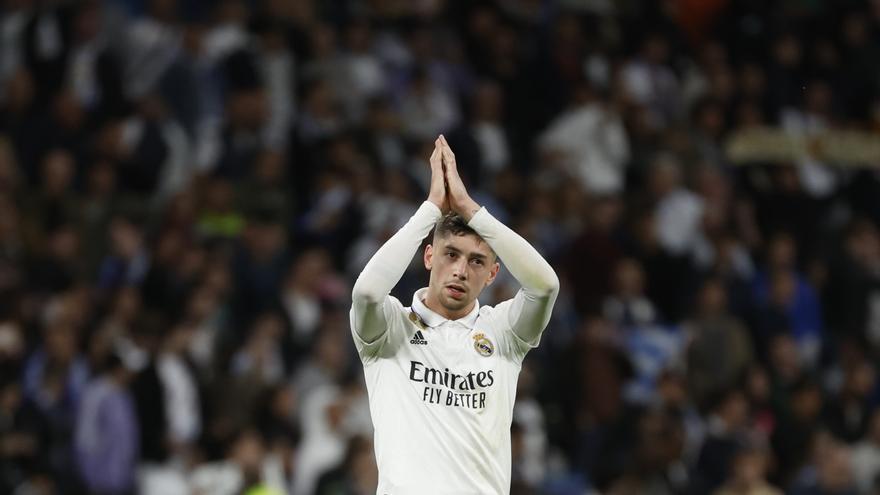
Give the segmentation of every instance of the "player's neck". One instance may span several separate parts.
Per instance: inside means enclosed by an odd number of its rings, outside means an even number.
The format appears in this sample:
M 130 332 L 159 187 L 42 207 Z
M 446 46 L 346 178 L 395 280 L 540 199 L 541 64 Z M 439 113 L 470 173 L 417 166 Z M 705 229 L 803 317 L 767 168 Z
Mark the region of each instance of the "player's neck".
M 449 320 L 457 320 L 466 316 L 473 310 L 476 301 L 474 301 L 467 307 L 462 310 L 453 312 L 447 309 L 442 305 L 439 302 L 436 298 L 432 298 L 430 291 L 426 292 L 424 300 L 422 301 L 428 309 Z

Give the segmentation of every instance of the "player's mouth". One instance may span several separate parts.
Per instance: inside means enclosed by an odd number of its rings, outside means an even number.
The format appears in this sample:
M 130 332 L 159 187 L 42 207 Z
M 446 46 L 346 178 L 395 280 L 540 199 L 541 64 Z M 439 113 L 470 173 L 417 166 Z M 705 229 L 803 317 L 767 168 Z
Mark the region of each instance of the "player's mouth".
M 446 286 L 447 294 L 455 299 L 459 299 L 463 297 L 466 291 L 464 287 L 460 285 L 456 284 L 450 284 Z

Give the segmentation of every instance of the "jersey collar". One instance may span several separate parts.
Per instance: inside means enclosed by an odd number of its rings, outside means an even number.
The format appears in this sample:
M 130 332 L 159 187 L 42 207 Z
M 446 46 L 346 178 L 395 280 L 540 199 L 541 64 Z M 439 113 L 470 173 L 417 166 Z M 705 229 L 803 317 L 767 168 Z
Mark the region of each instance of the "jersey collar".
M 428 288 L 423 288 L 418 290 L 414 293 L 412 305 L 411 309 L 416 313 L 427 326 L 432 327 L 436 327 L 449 320 L 428 308 L 422 301 Z M 480 303 L 475 300 L 474 308 L 469 314 L 455 321 L 462 323 L 469 328 L 473 328 L 479 313 Z

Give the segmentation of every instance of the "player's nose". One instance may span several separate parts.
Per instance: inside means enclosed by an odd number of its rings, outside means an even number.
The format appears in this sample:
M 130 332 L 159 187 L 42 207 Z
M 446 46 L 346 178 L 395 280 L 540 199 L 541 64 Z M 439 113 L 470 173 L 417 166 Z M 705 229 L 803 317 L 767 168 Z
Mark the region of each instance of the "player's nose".
M 453 274 L 457 279 L 465 280 L 467 276 L 467 260 L 460 260 L 455 263 L 453 270 Z

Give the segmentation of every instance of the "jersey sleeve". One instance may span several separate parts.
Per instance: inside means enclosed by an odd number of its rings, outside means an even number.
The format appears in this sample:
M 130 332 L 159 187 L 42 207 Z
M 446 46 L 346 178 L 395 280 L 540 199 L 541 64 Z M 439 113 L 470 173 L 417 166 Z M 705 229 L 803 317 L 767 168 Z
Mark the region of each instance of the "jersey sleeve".
M 350 327 L 355 346 L 363 363 L 368 363 L 383 357 L 393 356 L 401 341 L 405 340 L 406 311 L 401 302 L 391 295 L 385 297 L 382 303 L 382 313 L 386 328 L 374 341 L 366 341 L 356 330 L 354 308 L 350 311 Z
M 505 320 L 499 323 L 515 334 L 515 339 L 529 348 L 537 346 L 542 332 L 548 324 L 554 304 L 559 292 L 559 279 L 549 263 L 523 238 L 489 214 L 485 208 L 481 208 L 470 220 L 469 225 L 487 242 L 514 277 L 522 286 L 513 299 L 496 306 L 496 313 Z
M 530 350 L 537 347 L 540 343 L 541 333 L 537 333 L 531 340 L 525 340 L 516 332 L 511 324 L 512 315 L 516 312 L 513 307 L 516 305 L 516 296 L 515 298 L 504 301 L 489 310 L 496 332 L 495 337 L 499 347 L 498 349 L 501 356 L 510 361 L 520 364 Z
M 429 201 L 425 201 L 407 223 L 382 246 L 369 261 L 355 282 L 352 292 L 352 306 L 350 314 L 351 327 L 356 336 L 356 341 L 372 343 L 379 339 L 389 326 L 389 322 L 386 317 L 389 310 L 389 293 L 401 278 L 422 241 L 430 232 L 441 213 L 438 207 Z

